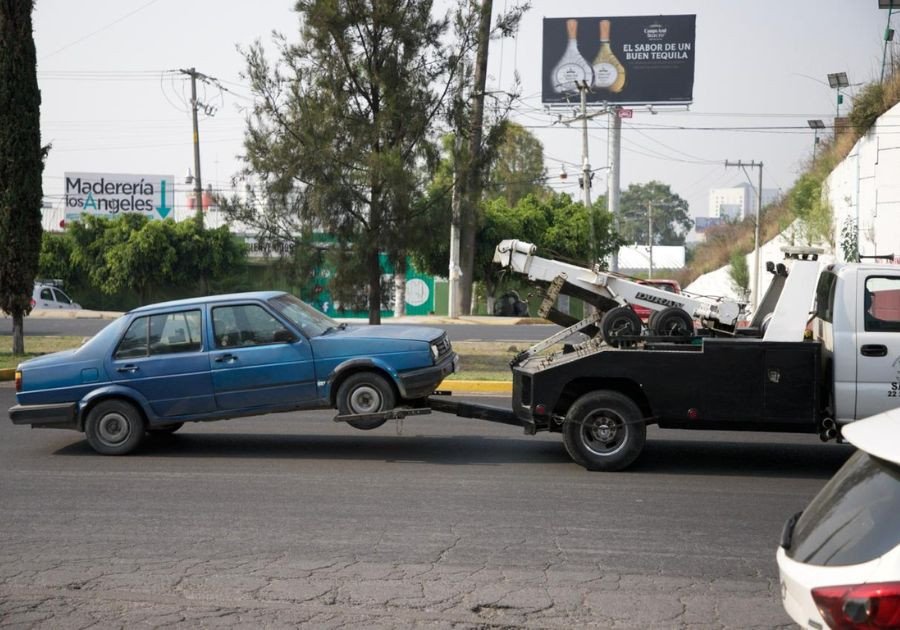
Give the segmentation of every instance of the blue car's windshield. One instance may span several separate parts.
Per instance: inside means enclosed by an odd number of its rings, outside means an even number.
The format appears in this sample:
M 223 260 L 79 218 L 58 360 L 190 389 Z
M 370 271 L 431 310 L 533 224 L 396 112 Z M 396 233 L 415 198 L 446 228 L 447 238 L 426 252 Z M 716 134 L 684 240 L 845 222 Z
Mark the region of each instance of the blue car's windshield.
M 341 327 L 337 322 L 290 294 L 286 294 L 270 299 L 269 303 L 280 313 L 288 319 L 295 325 L 308 337 L 313 337 L 321 335 L 332 329 Z

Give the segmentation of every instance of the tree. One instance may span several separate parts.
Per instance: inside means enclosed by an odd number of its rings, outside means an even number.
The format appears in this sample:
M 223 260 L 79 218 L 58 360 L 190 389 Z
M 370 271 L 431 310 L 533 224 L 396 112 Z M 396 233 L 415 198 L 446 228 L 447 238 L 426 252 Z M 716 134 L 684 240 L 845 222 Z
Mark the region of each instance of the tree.
M 496 246 L 503 240 L 512 238 L 536 244 L 541 256 L 569 260 L 576 264 L 584 264 L 589 246 L 589 215 L 581 202 L 573 201 L 568 195 L 560 193 L 545 196 L 527 195 L 511 208 L 502 196 L 485 203 L 480 221 L 475 260 L 475 280 L 484 284 L 490 313 L 493 299 L 502 284 L 503 279 L 502 270 L 492 261 Z M 605 200 L 601 199 L 594 203 L 593 213 L 598 255 L 602 258 L 610 255 L 621 243 L 617 236 L 611 232 L 612 217 L 605 207 Z
M 417 167 L 428 160 L 432 147 L 428 139 L 445 94 L 433 87 L 455 62 L 442 43 L 448 20 L 431 18 L 432 1 L 405 0 L 337 3 L 327 0 L 299 0 L 295 6 L 302 19 L 302 43 L 290 46 L 282 36 L 277 39 L 281 61 L 273 67 L 267 61 L 259 41 L 246 52 L 247 72 L 256 99 L 245 139 L 247 175 L 255 177 L 265 189 L 267 199 L 291 199 L 308 230 L 316 226 L 335 234 L 344 259 L 356 259 L 352 271 L 364 274 L 352 280 L 367 287 L 369 322 L 379 324 L 382 293 L 379 253 L 391 246 L 402 251 L 408 243 L 404 226 L 423 172 Z
M 243 263 L 246 257 L 246 246 L 232 235 L 227 225 L 214 229 L 208 229 L 196 221 L 183 221 L 174 225 L 173 230 L 175 238 L 177 257 L 175 267 L 176 283 L 188 286 L 197 280 L 201 281 L 199 289 L 202 295 L 209 295 L 211 282 L 223 277 Z
M 686 234 L 693 225 L 687 201 L 671 191 L 670 186 L 657 181 L 652 181 L 645 184 L 632 184 L 621 194 L 620 211 L 618 219 L 618 232 L 628 243 L 648 244 L 649 221 L 648 217 L 651 207 L 653 230 L 652 241 L 654 245 L 683 245 Z
M 489 195 L 503 194 L 509 206 L 513 206 L 521 199 L 529 194 L 540 194 L 545 191 L 544 183 L 545 175 L 543 146 L 539 139 L 519 124 L 509 122 L 489 168 L 487 190 Z
M 457 297 L 458 311 L 466 315 L 470 312 L 476 250 L 476 233 L 481 205 L 484 180 L 493 151 L 506 130 L 506 117 L 516 94 L 509 93 L 505 108 L 496 103 L 492 124 L 485 124 L 485 91 L 489 43 L 493 36 L 506 37 L 515 33 L 522 16 L 531 6 L 527 3 L 514 7 L 498 17 L 495 28 L 491 30 L 492 0 L 481 0 L 480 5 L 473 0 L 460 0 L 456 14 L 456 33 L 461 42 L 468 43 L 470 34 L 474 33 L 475 60 L 470 68 L 468 60 L 469 45 L 460 46 L 459 63 L 459 86 L 450 111 L 450 122 L 458 141 L 452 155 L 455 174 L 453 185 L 456 201 L 452 210 L 452 223 L 459 235 L 459 263 L 461 275 Z M 471 86 L 466 98 L 464 87 L 467 83 Z
M 737 292 L 741 299 L 745 299 L 750 294 L 750 278 L 749 269 L 745 255 L 739 251 L 734 251 L 730 257 L 729 274 L 733 288 Z
M 0 265 L 0 309 L 12 315 L 12 354 L 24 354 L 23 316 L 29 311 L 34 278 L 38 269 L 42 235 L 41 214 L 43 162 L 47 149 L 42 149 L 40 142 L 40 95 L 36 74 L 36 57 L 32 25 L 33 0 L 3 0 L 0 4 L 0 250 L 4 251 Z

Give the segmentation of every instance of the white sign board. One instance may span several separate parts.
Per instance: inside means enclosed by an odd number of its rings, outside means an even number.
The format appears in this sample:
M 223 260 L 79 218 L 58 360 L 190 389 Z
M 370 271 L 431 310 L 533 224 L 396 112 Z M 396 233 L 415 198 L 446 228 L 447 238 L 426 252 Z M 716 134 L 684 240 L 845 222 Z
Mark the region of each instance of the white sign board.
M 122 213 L 131 213 L 142 214 L 151 219 L 165 218 L 174 212 L 174 177 L 170 175 L 150 175 L 95 173 L 65 173 L 65 221 L 78 220 L 82 214 L 88 214 L 112 217 Z

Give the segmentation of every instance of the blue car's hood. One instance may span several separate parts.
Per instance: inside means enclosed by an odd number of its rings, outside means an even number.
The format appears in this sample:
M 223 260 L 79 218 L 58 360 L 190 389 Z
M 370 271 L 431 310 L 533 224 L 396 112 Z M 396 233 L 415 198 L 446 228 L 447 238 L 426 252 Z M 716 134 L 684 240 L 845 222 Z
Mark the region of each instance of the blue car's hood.
M 310 339 L 316 358 L 321 360 L 354 358 L 364 356 L 369 357 L 393 355 L 395 362 L 397 356 L 405 354 L 411 356 L 417 354 L 421 356 L 413 362 L 418 367 L 431 363 L 431 352 L 428 344 L 445 335 L 443 330 L 432 328 L 392 325 L 366 325 L 364 326 L 351 326 L 341 329 L 334 329 L 326 333 Z M 404 365 L 406 370 L 414 364 Z
M 343 329 L 333 330 L 319 337 L 319 339 L 336 338 L 350 338 L 359 340 L 368 339 L 387 339 L 417 341 L 425 341 L 429 342 L 440 338 L 445 332 L 440 329 L 427 327 L 395 325 L 353 325 Z

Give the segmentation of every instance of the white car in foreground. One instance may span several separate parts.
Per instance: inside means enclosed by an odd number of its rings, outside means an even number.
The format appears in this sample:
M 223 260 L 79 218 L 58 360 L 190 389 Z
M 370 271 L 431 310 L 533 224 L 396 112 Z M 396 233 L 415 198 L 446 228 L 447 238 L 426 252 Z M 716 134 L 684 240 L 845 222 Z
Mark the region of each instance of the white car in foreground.
M 803 512 L 792 517 L 785 525 L 777 555 L 784 609 L 797 623 L 806 628 L 823 629 L 900 629 L 900 409 L 895 409 L 843 427 L 843 437 L 859 449 L 832 478 Z

